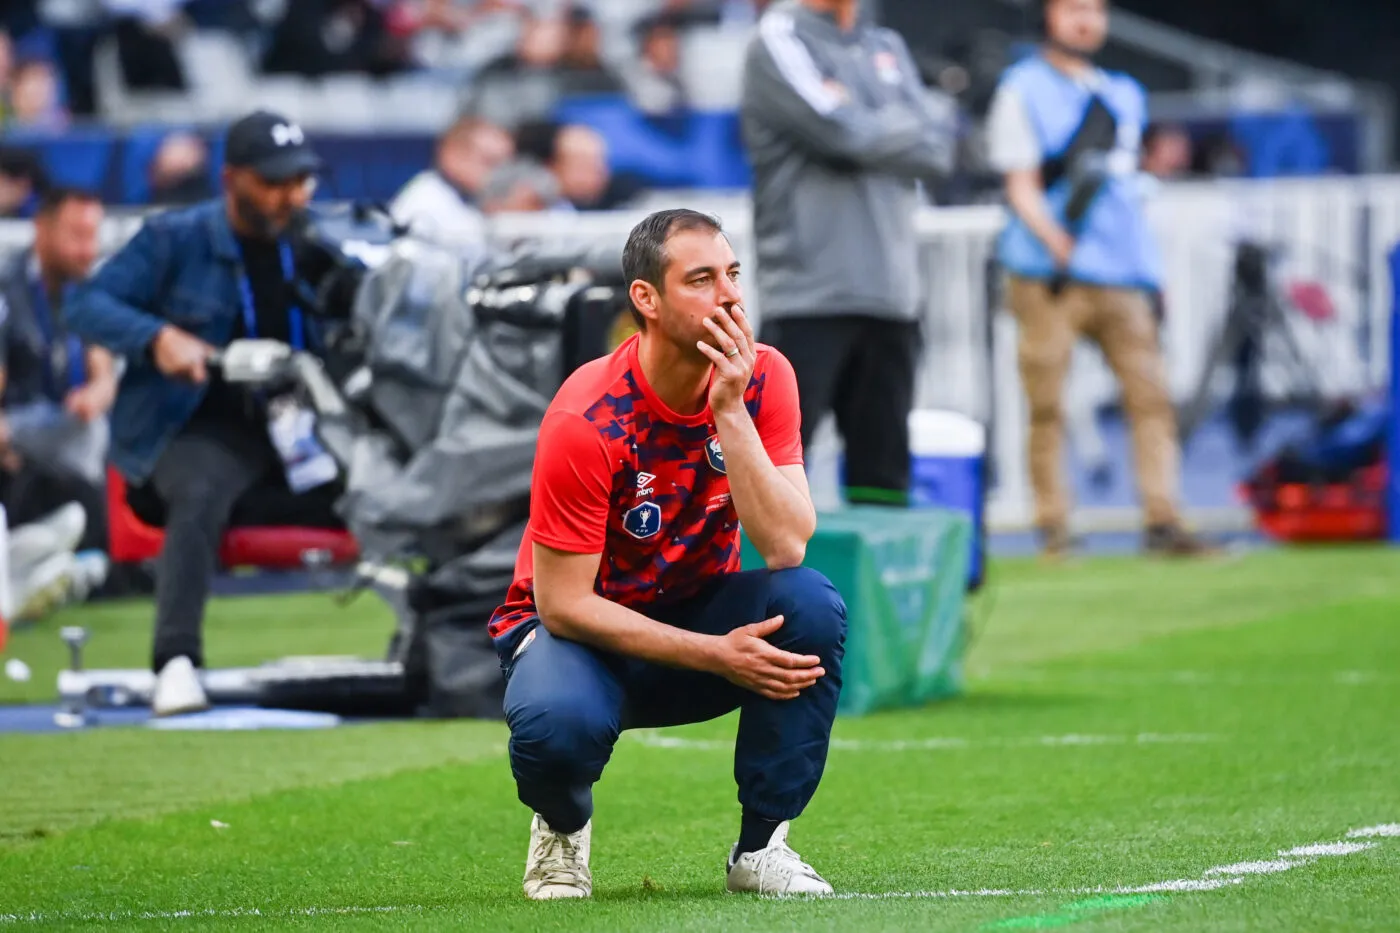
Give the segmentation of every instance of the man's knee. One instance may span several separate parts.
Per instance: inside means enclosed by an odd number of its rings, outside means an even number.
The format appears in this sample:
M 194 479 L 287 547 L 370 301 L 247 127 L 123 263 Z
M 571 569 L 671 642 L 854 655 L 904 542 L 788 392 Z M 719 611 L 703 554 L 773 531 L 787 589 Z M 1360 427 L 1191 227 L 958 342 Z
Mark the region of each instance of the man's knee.
M 164 507 L 167 527 L 185 523 L 191 523 L 219 533 L 227 523 L 235 503 L 230 490 L 208 475 L 191 475 L 159 491 Z
M 1141 422 L 1156 422 L 1170 425 L 1175 420 L 1175 410 L 1166 391 L 1146 391 L 1127 406 L 1129 419 Z
M 1057 355 L 1036 349 L 1023 349 L 1020 356 L 1019 367 L 1025 393 L 1029 417 L 1032 422 L 1048 425 L 1057 424 L 1063 420 L 1062 389 L 1065 364 Z
M 1153 353 L 1146 352 L 1139 355 L 1122 377 L 1124 404 L 1130 418 L 1149 419 L 1174 418 L 1175 410 L 1171 400 L 1161 359 Z
M 786 650 L 799 651 L 828 657 L 843 647 L 847 629 L 847 608 L 842 597 L 833 584 L 821 573 L 808 567 L 798 567 L 773 572 L 771 576 L 769 605 L 770 613 L 784 615 L 784 624 L 775 637 Z
M 1055 397 L 1033 397 L 1028 398 L 1028 407 L 1029 421 L 1037 426 L 1054 427 L 1059 426 L 1063 421 L 1063 410 L 1060 400 Z
M 510 732 L 510 750 L 514 768 L 558 773 L 562 775 L 595 777 L 607 761 L 620 733 L 620 721 L 604 704 L 591 703 L 566 695 L 566 688 L 550 696 L 534 697 L 514 702 L 508 692 L 506 717 Z

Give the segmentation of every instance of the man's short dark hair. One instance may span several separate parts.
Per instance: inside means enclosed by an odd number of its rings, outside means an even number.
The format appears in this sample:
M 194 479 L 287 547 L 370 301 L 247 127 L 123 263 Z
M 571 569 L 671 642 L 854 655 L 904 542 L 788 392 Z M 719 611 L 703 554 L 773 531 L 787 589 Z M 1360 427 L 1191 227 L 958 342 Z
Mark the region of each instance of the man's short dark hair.
M 720 221 L 713 216 L 689 209 L 669 209 L 653 213 L 635 226 L 631 232 L 623 252 L 622 263 L 624 278 L 629 285 L 636 280 L 646 281 L 663 294 L 665 275 L 670 262 L 666 244 L 675 235 L 693 230 L 708 230 L 716 234 L 724 232 Z M 630 309 L 637 326 L 644 329 L 646 322 L 634 304 Z
M 70 201 L 76 201 L 88 203 L 101 202 L 100 196 L 95 192 L 81 187 L 58 185 L 51 185 L 42 189 L 36 209 L 36 216 L 45 217 L 54 214 Z

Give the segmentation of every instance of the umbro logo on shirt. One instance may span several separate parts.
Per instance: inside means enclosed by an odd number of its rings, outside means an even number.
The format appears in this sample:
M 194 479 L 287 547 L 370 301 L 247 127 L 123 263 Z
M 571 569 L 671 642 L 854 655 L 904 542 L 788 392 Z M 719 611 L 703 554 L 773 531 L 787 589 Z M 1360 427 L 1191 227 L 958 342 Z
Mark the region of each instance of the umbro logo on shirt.
M 646 495 L 650 495 L 654 493 L 654 489 L 651 484 L 656 480 L 656 475 L 645 472 L 638 472 L 636 484 L 637 490 L 636 496 L 639 498 Z

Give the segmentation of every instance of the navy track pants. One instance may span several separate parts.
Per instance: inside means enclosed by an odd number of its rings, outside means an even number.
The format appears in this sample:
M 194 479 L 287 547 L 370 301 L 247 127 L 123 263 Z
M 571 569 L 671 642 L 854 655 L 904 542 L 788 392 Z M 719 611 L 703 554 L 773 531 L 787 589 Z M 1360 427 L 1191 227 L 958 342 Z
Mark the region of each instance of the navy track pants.
M 771 820 L 797 818 L 812 798 L 824 769 L 841 687 L 841 668 L 847 624 L 845 603 L 832 584 L 821 574 L 805 567 L 778 571 L 756 570 L 723 576 L 696 597 L 647 612 L 656 621 L 704 634 L 718 635 L 782 614 L 786 622 L 768 640 L 786 651 L 819 656 L 826 674 L 794 700 L 773 701 L 707 673 L 669 668 L 605 652 L 552 635 L 540 624 L 526 647 L 507 663 L 505 714 L 510 731 L 509 754 L 520 800 L 558 832 L 575 833 L 592 818 L 592 785 L 599 780 L 622 730 L 702 722 L 741 709 L 734 761 L 739 800 L 745 809 Z

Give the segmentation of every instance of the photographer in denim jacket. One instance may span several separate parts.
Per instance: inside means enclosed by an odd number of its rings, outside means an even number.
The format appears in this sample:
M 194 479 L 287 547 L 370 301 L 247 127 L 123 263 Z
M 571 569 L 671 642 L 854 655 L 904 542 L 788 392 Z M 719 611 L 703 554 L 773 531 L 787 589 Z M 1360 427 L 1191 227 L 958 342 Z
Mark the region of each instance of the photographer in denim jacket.
M 290 465 L 299 442 L 269 424 L 269 413 L 286 407 L 221 379 L 207 364 L 215 349 L 241 337 L 275 339 L 315 353 L 323 350 L 315 319 L 296 305 L 293 250 L 285 238 L 290 225 L 308 206 L 321 163 L 299 126 L 275 114 L 259 110 L 236 121 L 227 132 L 221 198 L 154 217 L 79 290 L 67 307 L 67 322 L 71 331 L 126 358 L 127 367 L 113 411 L 111 460 L 131 485 L 130 503 L 140 518 L 165 528 L 165 543 L 157 564 L 153 667 L 159 674 L 152 708 L 158 716 L 203 709 L 209 706 L 196 670 L 203 665 L 202 620 L 223 532 L 231 524 L 254 523 L 250 509 L 276 516 L 279 524 L 333 527 L 338 480 L 332 465 L 309 482 Z

